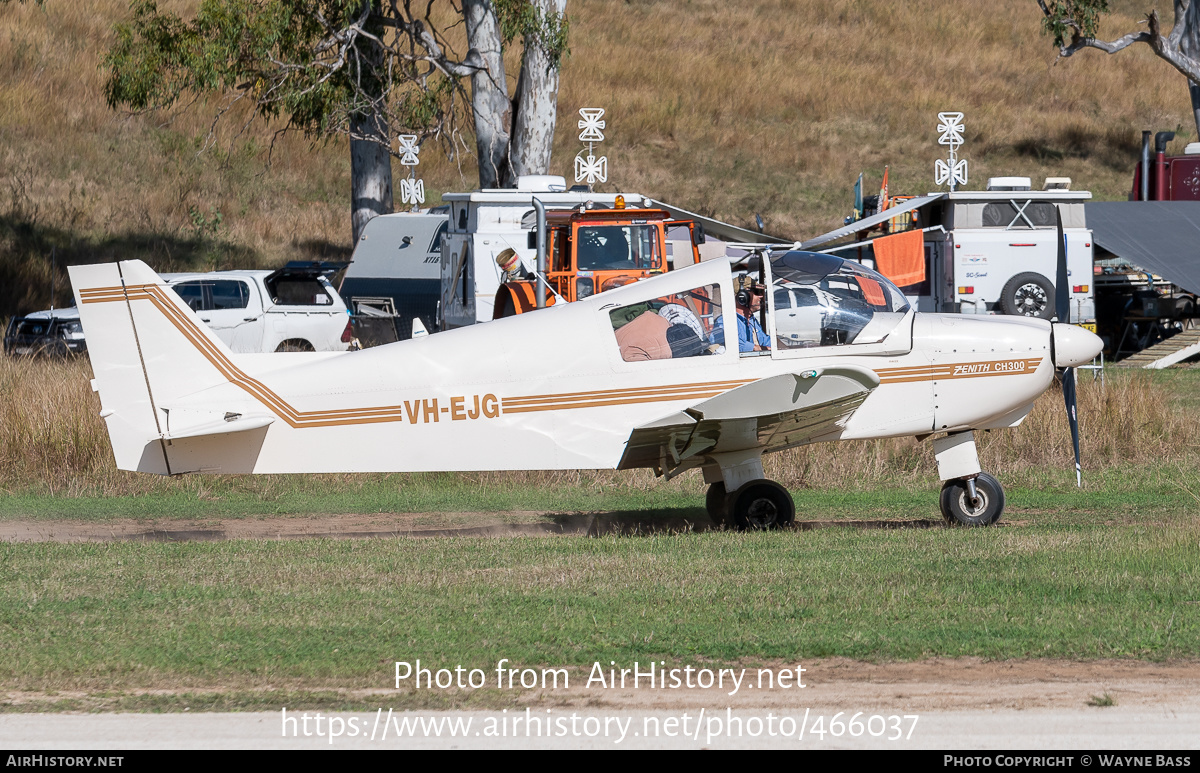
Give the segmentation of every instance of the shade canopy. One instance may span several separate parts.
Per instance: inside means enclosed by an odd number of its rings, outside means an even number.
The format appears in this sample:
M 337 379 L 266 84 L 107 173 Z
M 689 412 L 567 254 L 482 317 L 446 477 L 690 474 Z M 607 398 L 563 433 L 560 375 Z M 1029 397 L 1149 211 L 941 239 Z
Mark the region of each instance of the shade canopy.
M 1157 275 L 1193 293 L 1200 293 L 1200 202 L 1096 202 L 1086 204 L 1086 217 L 1096 245 L 1137 267 Z

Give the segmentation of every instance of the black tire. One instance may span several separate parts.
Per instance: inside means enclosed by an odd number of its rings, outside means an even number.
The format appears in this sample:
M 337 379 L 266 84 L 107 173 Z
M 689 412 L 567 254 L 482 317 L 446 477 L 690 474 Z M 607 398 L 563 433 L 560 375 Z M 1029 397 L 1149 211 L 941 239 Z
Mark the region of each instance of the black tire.
M 998 522 L 1004 510 L 1005 500 L 1003 489 L 1000 484 L 993 476 L 981 472 L 975 479 L 976 492 L 980 501 L 974 508 L 969 501 L 969 491 L 965 479 L 946 481 L 943 486 L 940 498 L 940 508 L 943 516 L 949 525 L 974 526 L 988 526 Z
M 753 530 L 767 530 L 789 525 L 794 521 L 795 505 L 789 492 L 778 483 L 763 479 L 748 482 L 739 488 L 730 498 L 729 512 L 734 526 L 740 531 Z
M 1012 277 L 1004 286 L 999 303 L 1002 314 L 1022 316 L 1051 320 L 1055 315 L 1055 293 L 1053 284 L 1045 277 L 1035 272 L 1025 272 Z
M 729 509 L 729 498 L 724 482 L 718 482 L 710 485 L 707 491 L 705 505 L 709 516 L 715 525 L 722 526 L 727 524 Z

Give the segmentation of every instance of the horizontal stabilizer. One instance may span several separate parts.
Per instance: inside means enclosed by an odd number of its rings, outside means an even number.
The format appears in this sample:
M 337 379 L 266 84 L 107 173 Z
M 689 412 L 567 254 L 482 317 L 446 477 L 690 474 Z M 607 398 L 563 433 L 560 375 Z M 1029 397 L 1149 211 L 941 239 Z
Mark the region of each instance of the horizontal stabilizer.
M 274 422 L 274 416 L 248 416 L 229 421 L 222 420 L 192 426 L 178 431 L 164 434 L 162 444 L 173 474 L 198 473 L 242 474 L 253 473 L 269 426 Z
M 275 421 L 275 417 L 269 416 L 253 416 L 230 419 L 221 419 L 211 422 L 175 431 L 169 431 L 163 434 L 163 439 L 171 441 L 197 437 L 221 435 L 242 432 L 264 428 L 270 425 Z

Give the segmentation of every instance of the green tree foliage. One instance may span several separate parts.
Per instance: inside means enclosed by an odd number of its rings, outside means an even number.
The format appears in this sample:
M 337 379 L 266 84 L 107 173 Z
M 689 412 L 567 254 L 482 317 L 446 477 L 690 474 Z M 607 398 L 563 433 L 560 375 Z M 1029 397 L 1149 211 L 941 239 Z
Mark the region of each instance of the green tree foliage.
M 568 41 L 569 21 L 565 13 L 558 13 L 545 9 L 525 0 L 495 0 L 493 4 L 500 24 L 502 43 L 506 46 L 518 37 L 526 41 L 534 40 L 547 52 L 551 68 L 557 70 L 561 64 L 561 59 L 569 53 Z
M 1076 29 L 1069 24 L 1068 20 L 1073 21 L 1083 36 L 1095 37 L 1102 14 L 1109 11 L 1107 0 L 1046 0 L 1041 4 L 1044 12 L 1043 30 L 1053 36 L 1055 45 L 1061 48 L 1069 43 Z
M 392 210 L 390 156 L 398 156 L 393 133 L 418 134 L 422 142 L 435 138 L 453 159 L 463 146 L 461 125 L 468 116 L 496 131 L 487 137 L 486 184 L 511 184 L 516 176 L 550 164 L 547 134 L 524 131 L 514 141 L 537 147 L 513 147 L 511 127 L 525 101 L 540 108 L 534 120 L 553 127 L 553 114 L 546 118 L 546 99 L 557 100 L 557 70 L 566 51 L 568 24 L 563 0 L 454 0 L 204 0 L 192 20 L 159 9 L 155 0 L 134 0 L 131 19 L 115 27 L 116 41 L 105 58 L 105 96 L 111 108 L 164 109 L 209 93 L 223 95 L 216 119 L 240 104 L 250 104 L 257 116 L 285 121 L 283 131 L 296 128 L 314 136 L 346 135 L 351 139 L 352 219 L 355 240 L 367 219 Z M 456 55 L 446 32 L 435 19 L 463 18 L 470 8 L 485 24 L 468 25 L 468 51 Z M 510 98 L 502 49 L 519 37 L 525 50 L 515 95 Z M 527 73 L 529 60 L 546 72 Z M 480 49 L 496 55 L 486 63 Z
M 161 11 L 154 0 L 139 0 L 131 5 L 132 19 L 115 27 L 117 40 L 103 61 L 109 73 L 104 94 L 111 108 L 165 109 L 190 96 L 215 92 L 228 97 L 221 107 L 222 114 L 240 101 L 249 101 L 262 117 L 286 119 L 287 126 L 318 135 L 351 134 L 351 116 L 364 112 L 378 114 L 397 130 L 452 140 L 459 113 L 468 98 L 457 77 L 471 71 L 445 53 L 446 45 L 433 24 L 411 13 L 410 3 L 351 0 L 204 0 L 194 19 L 186 21 L 174 13 Z

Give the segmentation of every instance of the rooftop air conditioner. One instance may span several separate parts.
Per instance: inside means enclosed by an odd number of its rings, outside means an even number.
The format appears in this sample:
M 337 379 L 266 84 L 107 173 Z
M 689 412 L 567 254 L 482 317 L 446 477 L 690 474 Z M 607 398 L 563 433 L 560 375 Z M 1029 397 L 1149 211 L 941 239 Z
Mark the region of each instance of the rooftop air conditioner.
M 521 175 L 517 181 L 517 190 L 523 192 L 563 192 L 567 190 L 565 177 L 552 175 Z
M 1031 191 L 1031 179 L 1028 177 L 996 177 L 988 179 L 987 191 Z

